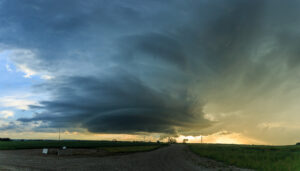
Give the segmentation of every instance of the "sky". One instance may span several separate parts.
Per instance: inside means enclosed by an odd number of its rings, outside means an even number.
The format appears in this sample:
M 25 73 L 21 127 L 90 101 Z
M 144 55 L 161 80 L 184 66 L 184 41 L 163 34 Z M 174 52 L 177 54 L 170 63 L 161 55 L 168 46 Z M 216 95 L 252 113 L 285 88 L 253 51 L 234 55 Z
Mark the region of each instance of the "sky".
M 300 2 L 296 0 L 156 0 L 149 1 L 143 0 L 62 0 L 0 0 L 0 137 L 39 139 L 56 139 L 58 129 L 62 129 L 62 139 L 86 139 L 99 140 L 108 139 L 157 141 L 170 136 L 175 137 L 180 141 L 186 138 L 191 142 L 198 142 L 219 143 L 266 144 L 277 145 L 294 144 L 300 140 L 300 55 Z

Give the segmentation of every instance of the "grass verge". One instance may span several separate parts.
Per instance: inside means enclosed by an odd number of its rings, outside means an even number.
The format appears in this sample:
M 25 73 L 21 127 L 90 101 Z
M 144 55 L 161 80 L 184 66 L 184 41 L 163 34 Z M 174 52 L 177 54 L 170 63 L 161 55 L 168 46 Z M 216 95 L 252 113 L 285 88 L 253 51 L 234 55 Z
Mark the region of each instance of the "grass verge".
M 190 150 L 200 156 L 210 158 L 219 161 L 221 161 L 227 164 L 237 166 L 243 168 L 247 168 L 266 171 L 300 171 L 300 146 L 267 146 L 245 145 L 241 145 L 207 144 L 190 144 L 189 146 Z

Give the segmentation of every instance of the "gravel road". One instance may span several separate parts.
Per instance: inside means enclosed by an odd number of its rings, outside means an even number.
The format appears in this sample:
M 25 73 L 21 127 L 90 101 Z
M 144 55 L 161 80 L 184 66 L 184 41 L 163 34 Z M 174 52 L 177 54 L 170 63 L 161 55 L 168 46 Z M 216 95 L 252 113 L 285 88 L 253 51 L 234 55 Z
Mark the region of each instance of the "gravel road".
M 62 157 L 58 160 L 56 156 L 47 156 L 35 155 L 41 152 L 41 150 L 22 150 L 4 151 L 0 151 L 0 170 L 29 170 L 27 171 L 36 170 L 80 170 L 127 171 L 193 171 L 204 170 L 202 171 L 211 170 L 247 170 L 225 165 L 221 163 L 208 159 L 199 157 L 189 151 L 186 145 L 175 144 L 177 145 L 172 145 L 148 152 L 143 152 L 131 154 L 99 157 L 81 156 L 68 156 Z

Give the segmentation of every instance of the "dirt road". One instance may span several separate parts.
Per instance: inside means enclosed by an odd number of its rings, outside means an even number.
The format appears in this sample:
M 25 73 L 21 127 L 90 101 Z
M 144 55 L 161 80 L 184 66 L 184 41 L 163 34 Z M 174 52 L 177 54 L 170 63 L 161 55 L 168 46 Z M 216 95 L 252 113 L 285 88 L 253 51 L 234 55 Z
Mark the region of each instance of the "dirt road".
M 56 156 L 47 156 L 35 155 L 37 151 L 32 150 L 28 150 L 0 151 L 0 170 L 56 170 L 86 170 L 131 171 L 177 171 L 220 170 L 247 170 L 233 167 L 229 167 L 215 161 L 199 157 L 189 151 L 186 145 L 171 145 L 171 146 L 160 148 L 160 149 L 148 152 L 143 152 L 125 155 L 99 157 L 79 156 L 68 156 L 62 157 L 58 160 Z M 42 152 L 39 149 L 38 152 Z

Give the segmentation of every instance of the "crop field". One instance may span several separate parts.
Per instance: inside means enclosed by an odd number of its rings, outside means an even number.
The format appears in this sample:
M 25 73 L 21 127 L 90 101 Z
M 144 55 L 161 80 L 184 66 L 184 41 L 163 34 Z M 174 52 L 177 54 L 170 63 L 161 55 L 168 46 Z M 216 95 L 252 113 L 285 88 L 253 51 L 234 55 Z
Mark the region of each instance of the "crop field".
M 161 146 L 166 145 L 164 144 L 160 144 L 149 142 L 124 142 L 102 141 L 54 141 L 49 140 L 45 141 L 6 141 L 0 142 L 0 150 L 8 150 L 27 149 L 31 149 L 52 148 L 59 148 L 65 146 L 69 148 L 100 148 L 105 150 L 109 152 L 130 152 L 147 151 L 155 149 L 160 147 Z
M 145 145 L 141 146 L 130 146 L 114 147 L 104 147 L 100 148 L 108 152 L 113 153 L 128 153 L 135 152 L 150 151 L 158 148 L 162 146 L 158 145 L 150 145 L 144 146 Z
M 257 170 L 276 171 L 296 171 L 300 170 L 300 146 L 293 145 L 289 146 L 268 146 L 246 145 L 238 145 L 204 144 L 190 144 L 189 147 L 191 151 L 202 157 L 205 157 L 224 162 L 224 163 L 237 166 L 243 168 L 249 168 Z

